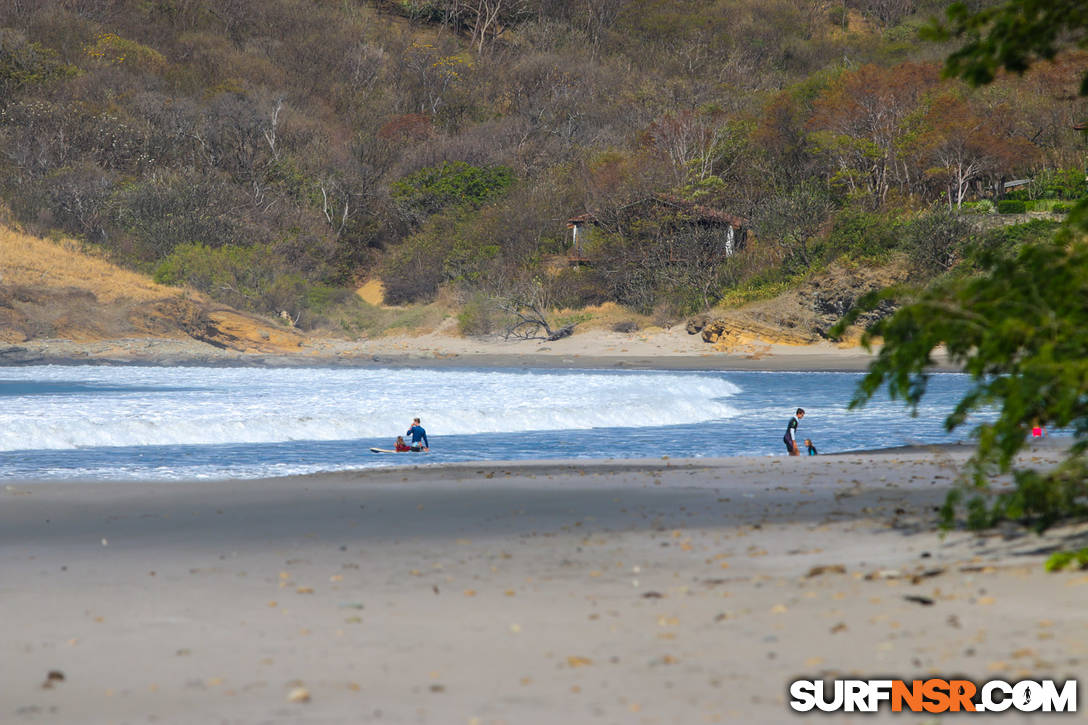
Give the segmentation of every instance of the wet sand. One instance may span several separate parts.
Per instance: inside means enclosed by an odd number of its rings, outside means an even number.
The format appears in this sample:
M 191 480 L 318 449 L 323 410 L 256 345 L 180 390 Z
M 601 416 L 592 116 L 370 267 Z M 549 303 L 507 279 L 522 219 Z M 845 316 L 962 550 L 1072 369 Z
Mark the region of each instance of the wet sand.
M 1012 535 L 937 534 L 934 513 L 969 449 L 955 446 L 818 457 L 628 461 L 460 464 L 250 481 L 154 483 L 24 482 L 0 487 L 0 571 L 3 722 L 112 723 L 623 723 L 784 722 L 795 718 L 786 704 L 788 682 L 799 677 L 960 675 L 969 679 L 1074 678 L 1088 664 L 1088 577 L 1084 571 L 1046 574 L 1041 563 L 1053 548 L 1085 543 L 1085 528 Z M 1039 463 L 1054 459 L 1061 450 L 1049 443 L 1027 453 Z M 1030 722 L 1024 715 L 1004 714 L 1002 723 Z M 886 713 L 866 721 L 916 718 Z

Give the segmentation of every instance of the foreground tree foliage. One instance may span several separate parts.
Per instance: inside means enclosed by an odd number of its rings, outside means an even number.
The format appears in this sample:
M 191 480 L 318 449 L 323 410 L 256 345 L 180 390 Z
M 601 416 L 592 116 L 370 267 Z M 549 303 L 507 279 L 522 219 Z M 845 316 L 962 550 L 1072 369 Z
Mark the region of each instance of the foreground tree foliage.
M 886 384 L 893 398 L 901 398 L 914 408 L 925 394 L 934 352 L 943 346 L 950 360 L 971 376 L 972 386 L 944 424 L 951 431 L 967 423 L 971 414 L 997 406 L 998 419 L 975 427 L 979 442 L 973 479 L 977 494 L 968 501 L 969 523 L 973 526 L 990 525 L 1004 519 L 1029 519 L 1044 527 L 1066 515 L 1088 513 L 1088 321 L 1088 241 L 1062 233 L 1045 242 L 1024 245 L 1016 251 L 977 247 L 962 266 L 971 271 L 950 275 L 920 291 L 889 289 L 863 299 L 839 326 L 836 335 L 861 312 L 889 299 L 908 300 L 894 315 L 878 321 L 867 330 L 862 341 L 868 346 L 875 337 L 885 341 L 850 405 L 861 406 Z M 1028 470 L 1015 472 L 1016 489 L 989 500 L 985 495 L 991 470 L 1009 471 L 1033 424 L 1073 429 L 1077 440 L 1064 464 L 1046 474 Z M 944 514 L 950 518 L 963 493 L 955 491 Z
M 887 290 L 867 297 L 834 330 L 837 335 L 862 312 L 889 298 L 907 301 L 894 315 L 877 322 L 863 335 L 866 346 L 879 336 L 884 344 L 859 387 L 851 406 L 863 405 L 886 383 L 891 395 L 915 407 L 925 394 L 934 351 L 943 346 L 952 362 L 962 366 L 973 385 L 944 424 L 950 431 L 966 423 L 970 414 L 993 407 L 999 409 L 996 420 L 976 426 L 979 447 L 974 457 L 971 485 L 950 493 L 942 514 L 949 525 L 964 504 L 970 527 L 985 527 L 1007 519 L 1029 521 L 1041 530 L 1063 518 L 1088 516 L 1088 208 L 1088 199 L 1081 199 L 1073 209 L 1062 228 L 1044 241 L 1028 242 L 1013 249 L 979 244 L 956 270 L 924 288 Z M 1023 74 L 1036 58 L 1053 58 L 1064 43 L 1084 44 L 1088 30 L 1088 14 L 1083 3 L 1060 0 L 1009 0 L 973 14 L 961 3 L 949 9 L 951 28 L 936 28 L 936 35 L 964 37 L 965 45 L 949 57 L 945 73 L 962 76 L 975 85 L 991 83 L 1000 67 Z M 1033 425 L 1073 429 L 1074 442 L 1062 463 L 1052 470 L 1015 469 L 1014 462 Z M 991 473 L 1013 471 L 1015 488 L 992 495 Z M 1088 94 L 1087 74 L 1080 95 Z
M 964 78 L 974 85 L 983 85 L 992 82 L 1001 68 L 1022 74 L 1040 59 L 1052 60 L 1063 48 L 1073 45 L 1083 48 L 1088 47 L 1088 6 L 1078 0 L 1007 0 L 972 12 L 968 4 L 961 2 L 954 3 L 948 10 L 949 24 L 930 27 L 928 35 L 940 40 L 955 37 L 964 39 L 964 45 L 949 56 L 946 66 L 950 73 Z M 1088 95 L 1088 72 L 1084 72 L 1080 95 Z

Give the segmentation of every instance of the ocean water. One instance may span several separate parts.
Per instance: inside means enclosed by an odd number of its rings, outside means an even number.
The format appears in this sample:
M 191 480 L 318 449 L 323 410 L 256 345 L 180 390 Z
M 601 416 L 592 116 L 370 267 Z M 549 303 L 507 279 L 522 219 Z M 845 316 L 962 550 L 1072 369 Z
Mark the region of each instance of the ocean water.
M 917 416 L 882 395 L 858 412 L 847 409 L 860 373 L 692 372 L 655 371 L 311 368 L 35 366 L 0 369 L 0 479 L 180 480 L 265 477 L 408 464 L 540 458 L 620 458 L 784 455 L 782 436 L 796 406 L 807 409 L 798 438 L 811 438 L 821 453 L 965 440 L 968 427 L 949 435 L 942 422 L 968 386 L 965 375 L 936 374 Z M 391 448 L 396 436 L 404 434 L 414 416 L 421 417 L 432 447 L 427 454 L 372 454 L 369 447 Z

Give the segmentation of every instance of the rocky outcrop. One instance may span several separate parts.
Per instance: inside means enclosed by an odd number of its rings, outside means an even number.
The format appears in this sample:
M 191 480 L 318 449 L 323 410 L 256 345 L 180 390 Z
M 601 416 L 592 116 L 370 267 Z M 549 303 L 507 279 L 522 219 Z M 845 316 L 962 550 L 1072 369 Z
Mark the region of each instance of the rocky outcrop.
M 812 280 L 807 287 L 798 292 L 799 302 L 814 313 L 812 331 L 821 338 L 830 339 L 830 330 L 856 303 L 865 294 L 885 288 L 899 279 L 870 275 L 848 276 L 843 275 L 825 277 Z M 892 313 L 896 307 L 890 301 L 884 301 L 875 310 L 862 314 L 856 323 L 859 328 L 866 328 L 874 322 Z
M 830 330 L 854 305 L 864 294 L 904 281 L 907 268 L 893 264 L 880 268 L 857 268 L 832 267 L 827 273 L 811 279 L 801 287 L 769 300 L 762 300 L 718 316 L 698 315 L 688 320 L 686 327 L 688 334 L 701 334 L 703 339 L 723 350 L 762 343 L 791 344 L 810 344 L 830 337 Z M 884 302 L 876 310 L 860 316 L 857 327 L 863 328 L 894 311 L 893 303 Z
M 779 327 L 774 327 L 749 320 L 718 318 L 709 322 L 702 328 L 701 335 L 704 341 L 725 348 L 749 345 L 755 342 L 801 345 L 813 342 L 813 338 Z
M 187 298 L 179 296 L 152 301 L 132 308 L 129 313 L 129 321 L 135 330 L 149 335 L 169 337 L 176 336 L 179 332 L 198 340 L 216 334 L 206 311 L 205 306 Z
M 686 327 L 687 334 L 696 334 L 703 330 L 712 319 L 709 315 L 704 314 L 702 315 L 698 315 L 688 320 Z

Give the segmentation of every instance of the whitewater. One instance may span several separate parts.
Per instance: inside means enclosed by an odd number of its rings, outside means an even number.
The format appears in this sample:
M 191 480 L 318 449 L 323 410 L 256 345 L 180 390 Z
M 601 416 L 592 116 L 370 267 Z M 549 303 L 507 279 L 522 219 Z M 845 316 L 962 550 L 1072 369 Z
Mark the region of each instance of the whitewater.
M 860 375 L 844 373 L 681 372 L 656 371 L 435 369 L 35 366 L 0 369 L 0 479 L 185 479 L 266 477 L 391 465 L 530 458 L 620 458 L 773 455 L 783 454 L 782 433 L 796 406 L 807 410 L 800 437 L 811 437 L 822 453 L 963 439 L 943 431 L 942 422 L 968 385 L 964 375 L 934 375 L 930 393 L 914 417 L 897 401 L 879 398 L 858 412 L 846 409 Z M 419 415 L 433 445 L 430 454 L 374 455 L 370 446 L 389 447 Z

